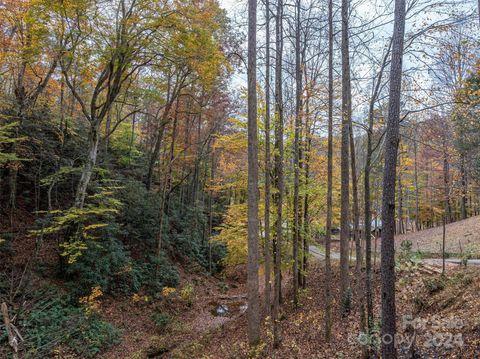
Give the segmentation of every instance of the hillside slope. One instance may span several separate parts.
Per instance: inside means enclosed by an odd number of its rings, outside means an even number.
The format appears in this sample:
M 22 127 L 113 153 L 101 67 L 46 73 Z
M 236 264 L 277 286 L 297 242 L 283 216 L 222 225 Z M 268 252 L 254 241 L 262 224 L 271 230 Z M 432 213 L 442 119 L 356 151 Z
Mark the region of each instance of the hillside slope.
M 459 221 L 446 225 L 446 253 L 462 254 L 468 252 L 479 252 L 480 244 L 480 216 L 475 216 L 465 220 Z M 407 240 L 411 241 L 413 250 L 436 254 L 440 254 L 442 250 L 442 246 L 443 226 L 428 229 L 396 236 L 396 246 L 398 247 L 402 241 Z
M 478 268 L 456 268 L 448 271 L 445 277 L 441 277 L 436 271 L 429 272 L 420 266 L 399 272 L 396 286 L 397 298 L 397 315 L 399 348 L 399 358 L 477 358 L 480 353 L 480 324 L 477 313 L 479 302 L 478 292 L 480 285 Z M 332 342 L 325 343 L 324 322 L 325 305 L 324 298 L 324 272 L 322 264 L 316 263 L 313 267 L 309 288 L 302 291 L 299 308 L 293 308 L 289 287 L 285 288 L 287 292 L 280 322 L 280 329 L 282 344 L 275 351 L 272 346 L 270 325 L 264 324 L 265 336 L 258 357 L 273 358 L 320 358 L 324 359 L 339 358 L 360 358 L 362 353 L 361 339 L 358 324 L 358 303 L 354 303 L 354 309 L 347 318 L 339 317 L 340 303 L 335 299 L 333 309 L 334 317 Z M 245 358 L 249 357 L 246 339 L 246 316 L 242 315 L 236 320 L 229 322 L 178 350 L 172 350 L 163 358 Z M 374 300 L 375 326 L 378 330 L 380 310 L 380 272 L 374 271 Z M 334 299 L 338 298 L 338 267 L 334 265 Z M 408 324 L 414 325 L 414 333 L 409 331 Z M 352 277 L 352 287 L 357 285 L 356 278 Z M 378 340 L 378 333 L 374 333 L 372 339 Z

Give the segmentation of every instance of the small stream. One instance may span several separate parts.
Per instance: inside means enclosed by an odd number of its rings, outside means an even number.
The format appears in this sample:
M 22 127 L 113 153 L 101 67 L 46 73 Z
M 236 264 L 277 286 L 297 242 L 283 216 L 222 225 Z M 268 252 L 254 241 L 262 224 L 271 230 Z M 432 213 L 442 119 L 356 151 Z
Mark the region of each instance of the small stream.
M 213 308 L 210 311 L 211 314 L 216 317 L 230 317 L 245 313 L 248 307 L 246 303 L 242 301 L 235 301 L 228 303 L 219 303 L 215 302 L 211 303 Z

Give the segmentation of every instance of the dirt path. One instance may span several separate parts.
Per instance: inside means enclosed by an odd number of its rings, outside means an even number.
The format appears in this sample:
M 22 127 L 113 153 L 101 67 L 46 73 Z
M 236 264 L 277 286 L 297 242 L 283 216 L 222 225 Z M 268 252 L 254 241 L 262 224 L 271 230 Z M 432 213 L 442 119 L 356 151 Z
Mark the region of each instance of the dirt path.
M 312 254 L 313 258 L 323 261 L 325 259 L 325 255 L 319 247 L 315 245 L 309 245 L 309 253 Z M 338 260 L 340 259 L 340 254 L 335 252 L 331 252 L 331 259 Z

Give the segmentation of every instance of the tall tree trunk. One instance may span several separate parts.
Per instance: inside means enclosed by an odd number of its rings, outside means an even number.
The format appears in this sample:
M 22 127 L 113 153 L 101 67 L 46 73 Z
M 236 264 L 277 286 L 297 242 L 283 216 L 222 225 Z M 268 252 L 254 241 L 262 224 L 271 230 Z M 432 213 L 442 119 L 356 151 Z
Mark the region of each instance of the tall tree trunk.
M 414 176 L 415 198 L 415 218 L 416 216 L 415 223 L 416 231 L 420 231 L 420 222 L 419 215 L 420 217 L 419 204 L 419 192 L 418 175 L 418 171 L 417 150 L 417 139 L 415 134 L 414 143 Z
M 398 178 L 398 207 L 397 211 L 398 223 L 398 228 L 397 233 L 399 234 L 403 234 L 404 232 L 403 217 L 403 189 L 402 182 L 401 161 L 401 155 L 399 152 L 398 157 L 398 168 L 399 170 L 397 178 Z
M 99 133 L 99 126 L 100 122 L 94 121 L 90 128 L 89 139 L 88 138 L 89 143 L 86 162 L 82 171 L 80 179 L 77 188 L 75 199 L 75 208 L 82 208 L 85 200 L 87 189 L 89 183 L 96 163 L 100 138 Z
M 460 161 L 461 183 L 462 188 L 461 191 L 461 200 L 460 204 L 461 208 L 461 219 L 466 219 L 467 217 L 467 195 L 468 191 L 467 182 L 467 178 L 465 166 L 465 155 L 462 151 Z
M 349 281 L 349 253 L 348 253 L 350 237 L 350 219 L 349 196 L 349 124 L 351 120 L 351 90 L 350 75 L 349 52 L 349 30 L 348 26 L 349 8 L 349 0 L 342 0 L 342 7 L 341 11 L 342 17 L 342 39 L 341 43 L 342 61 L 342 115 L 341 138 L 341 211 L 340 246 L 340 285 L 341 307 L 342 315 L 347 315 L 351 309 L 350 306 L 351 297 Z
M 428 195 L 430 214 L 430 224 L 426 227 L 430 228 L 435 226 L 435 214 L 433 204 L 433 200 L 432 171 L 432 164 L 430 161 L 429 166 L 429 171 L 427 174 L 427 179 Z
M 214 192 L 212 188 L 209 192 L 209 223 L 208 227 L 209 259 L 209 273 L 211 274 L 213 273 L 212 268 L 212 242 L 211 240 L 213 232 L 213 198 Z M 216 150 L 212 149 L 211 156 L 210 180 L 211 183 L 214 183 L 215 177 L 215 151 Z
M 134 113 L 132 117 L 131 133 L 129 147 L 129 154 L 128 163 L 130 166 L 132 159 L 133 149 L 135 141 L 135 131 L 136 117 L 136 113 Z
M 257 116 L 256 72 L 256 18 L 257 0 L 249 0 L 248 5 L 248 99 L 248 263 L 247 268 L 248 280 L 248 306 L 247 310 L 248 326 L 248 337 L 250 346 L 256 346 L 260 340 L 260 321 L 259 298 L 259 278 L 258 274 L 259 260 L 259 233 L 258 200 L 259 195 L 258 188 L 258 139 Z
M 445 265 L 446 253 L 445 249 L 446 239 L 446 218 L 444 214 L 442 224 L 442 276 L 445 275 Z
M 164 146 L 165 162 L 167 167 L 164 178 L 163 183 L 161 180 L 160 190 L 159 188 L 160 195 L 159 218 L 158 217 L 159 227 L 156 238 L 156 242 L 157 246 L 156 253 L 157 258 L 161 259 L 160 258 L 162 252 L 163 240 L 163 230 L 165 221 L 166 209 L 168 201 L 167 198 L 167 194 L 169 190 L 171 170 L 173 150 L 174 148 L 174 135 L 176 128 L 176 119 L 173 124 L 170 148 L 170 155 L 166 156 L 168 155 L 166 151 L 167 145 L 165 141 Z M 155 277 L 158 278 L 160 269 L 160 261 L 158 261 L 155 270 Z
M 452 221 L 452 212 L 450 200 L 449 169 L 449 164 L 447 144 L 447 140 L 446 138 L 447 134 L 447 130 L 444 131 L 443 148 L 443 169 L 444 189 L 445 211 L 445 219 L 447 224 Z
M 295 64 L 296 69 L 295 73 L 296 85 L 296 100 L 294 132 L 294 189 L 293 210 L 294 214 L 293 233 L 293 302 L 296 307 L 298 304 L 298 287 L 299 283 L 298 258 L 298 249 L 300 233 L 299 222 L 299 215 L 300 210 L 299 205 L 300 167 L 300 159 L 299 161 L 300 151 L 299 141 L 301 122 L 301 109 L 302 105 L 301 101 L 302 91 L 302 76 L 300 46 L 300 18 L 301 0 L 296 0 L 296 24 L 295 47 Z
M 275 76 L 275 153 L 274 158 L 275 166 L 275 182 L 276 192 L 274 196 L 274 200 L 276 208 L 275 235 L 274 246 L 275 268 L 274 303 L 272 316 L 273 326 L 274 346 L 277 347 L 280 343 L 280 338 L 278 325 L 281 296 L 281 249 L 283 233 L 283 196 L 284 192 L 283 161 L 284 152 L 283 145 L 283 111 L 282 88 L 282 71 L 283 39 L 283 0 L 278 0 L 277 4 L 276 19 L 276 43 Z
M 24 82 L 26 71 L 28 64 L 25 59 L 21 64 L 14 87 L 14 91 L 16 103 L 16 115 L 18 122 L 18 124 L 15 129 L 15 137 L 19 137 L 21 128 L 23 127 L 23 123 L 25 122 L 27 102 L 27 97 Z M 13 231 L 14 225 L 14 213 L 16 208 L 17 188 L 17 183 L 18 171 L 21 164 L 17 161 L 16 161 L 9 165 L 9 191 L 10 222 Z M 27 25 L 27 29 L 26 42 L 29 47 L 31 44 L 30 26 Z M 17 153 L 17 143 L 13 141 L 12 148 L 12 152 Z
M 107 159 L 109 147 L 110 137 L 109 135 L 111 126 L 111 122 L 112 110 L 114 109 L 111 109 L 107 114 L 105 124 L 105 134 L 103 160 L 106 164 L 108 162 Z
M 325 248 L 325 338 L 328 343 L 331 338 L 331 309 L 332 305 L 331 288 L 332 274 L 330 253 L 331 251 L 331 239 L 332 219 L 333 215 L 332 211 L 333 197 L 333 110 L 333 97 L 334 93 L 333 80 L 333 43 L 334 39 L 333 28 L 333 0 L 328 0 L 328 44 L 329 48 L 328 63 L 328 133 L 327 166 L 327 204 L 326 225 Z
M 264 193 L 265 211 L 264 215 L 265 229 L 264 247 L 265 292 L 265 305 L 267 317 L 271 315 L 271 281 L 270 277 L 271 273 L 271 263 L 270 224 L 270 204 L 271 192 L 270 188 L 271 184 L 271 172 L 270 135 L 270 53 L 270 5 L 269 0 L 266 0 L 266 41 L 265 88 L 265 189 Z
M 358 182 L 356 170 L 355 146 L 354 139 L 352 122 L 350 118 L 349 125 L 350 151 L 351 159 L 351 170 L 353 209 L 352 208 L 353 220 L 353 236 L 356 250 L 355 253 L 356 257 L 355 272 L 357 281 L 355 297 L 358 299 L 359 309 L 359 328 L 361 332 L 365 332 L 365 308 L 364 301 L 365 297 L 363 289 L 362 270 L 362 255 L 361 240 L 359 226 L 360 213 L 358 195 Z
M 303 245 L 302 278 L 302 288 L 305 289 L 306 287 L 306 282 L 308 263 L 309 248 L 308 241 L 310 237 L 310 228 L 309 223 L 310 219 L 309 214 L 309 199 L 308 192 L 306 192 L 304 197 L 303 216 L 303 236 L 300 238 L 303 239 Z M 310 167 L 309 162 L 310 156 L 307 154 L 305 157 L 305 171 L 304 169 L 305 177 L 305 189 L 309 185 Z M 307 144 L 307 151 L 310 151 L 310 144 Z
M 305 107 L 305 132 L 304 155 L 304 172 L 305 180 L 304 185 L 306 190 L 304 195 L 303 218 L 303 257 L 302 280 L 302 287 L 306 289 L 306 276 L 308 264 L 308 256 L 309 250 L 308 241 L 310 237 L 310 229 L 309 224 L 310 220 L 309 215 L 309 199 L 308 190 L 310 171 L 310 161 L 311 139 L 309 119 L 309 93 L 307 88 Z M 307 82 L 306 70 L 305 72 L 305 82 Z
M 145 182 L 147 190 L 151 189 L 155 167 L 156 162 L 157 162 L 161 147 L 167 121 L 171 108 L 173 104 L 173 100 L 170 100 L 166 105 L 159 124 L 159 128 L 156 136 L 154 149 L 151 155 L 148 168 L 147 175 Z
M 349 128 L 350 148 L 351 168 L 352 176 L 351 174 L 352 190 L 352 198 L 353 204 L 352 208 L 353 234 L 356 250 L 356 271 L 358 275 L 361 271 L 362 259 L 362 255 L 361 240 L 359 228 L 359 221 L 360 217 L 358 189 L 358 180 L 356 170 L 355 146 L 354 141 L 352 122 L 350 118 Z
M 364 220 L 365 224 L 364 228 L 365 250 L 365 263 L 366 267 L 365 286 L 366 295 L 367 317 L 367 334 L 371 335 L 374 323 L 373 308 L 372 279 L 371 244 L 371 236 L 372 230 L 371 225 L 372 221 L 371 210 L 370 185 L 370 176 L 372 157 L 372 138 L 373 134 L 374 106 L 375 101 L 373 97 L 370 104 L 368 129 L 367 134 L 367 141 L 366 158 L 364 176 L 364 214 L 365 218 Z M 370 353 L 370 348 L 368 348 L 368 356 Z
M 177 96 L 174 116 L 172 126 L 170 146 L 169 151 L 167 172 L 166 176 L 165 185 L 165 201 L 163 210 L 168 214 L 170 206 L 170 197 L 172 181 L 172 177 L 173 165 L 175 158 L 175 144 L 177 136 L 178 119 L 179 109 L 179 101 Z M 204 176 L 207 177 L 207 175 Z
M 405 0 L 395 0 L 395 12 L 394 29 L 392 45 L 392 56 L 390 74 L 390 85 L 388 115 L 385 142 L 385 161 L 383 179 L 382 214 L 381 270 L 382 286 L 382 322 L 381 331 L 382 337 L 390 340 L 382 340 L 382 359 L 393 359 L 397 357 L 397 353 L 395 345 L 396 321 L 395 292 L 395 253 L 394 239 L 395 217 L 395 192 L 396 166 L 399 141 L 399 129 L 402 71 L 404 37 L 405 29 Z
M 372 276 L 372 262 L 371 257 L 372 253 L 371 246 L 372 231 L 371 224 L 372 222 L 371 207 L 370 173 L 372 168 L 372 157 L 373 153 L 372 142 L 374 127 L 374 116 L 375 106 L 381 86 L 383 74 L 386 66 L 390 51 L 391 45 L 391 41 L 384 57 L 373 91 L 369 106 L 367 140 L 366 159 L 364 173 L 364 218 L 365 224 L 364 228 L 365 244 L 365 263 L 366 267 L 365 286 L 366 294 L 367 316 L 367 332 L 370 336 L 373 331 L 374 318 L 373 309 Z M 371 348 L 368 348 L 366 354 L 370 357 Z M 374 253 L 376 257 L 376 251 Z

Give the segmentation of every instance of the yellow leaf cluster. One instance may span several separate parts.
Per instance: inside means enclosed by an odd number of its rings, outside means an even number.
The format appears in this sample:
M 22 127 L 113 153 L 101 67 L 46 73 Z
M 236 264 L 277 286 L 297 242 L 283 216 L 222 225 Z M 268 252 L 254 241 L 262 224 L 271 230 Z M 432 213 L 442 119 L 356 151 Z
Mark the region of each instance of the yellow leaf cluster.
M 89 315 L 93 314 L 98 312 L 100 308 L 100 303 L 101 305 L 99 298 L 104 295 L 103 294 L 102 289 L 98 286 L 92 288 L 91 293 L 87 296 L 82 297 L 79 299 L 79 303 L 84 305 L 85 307 L 86 314 Z

